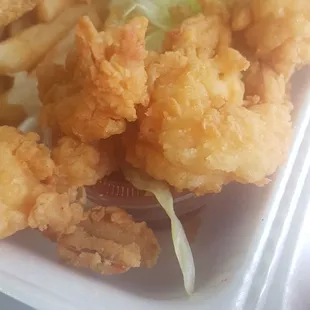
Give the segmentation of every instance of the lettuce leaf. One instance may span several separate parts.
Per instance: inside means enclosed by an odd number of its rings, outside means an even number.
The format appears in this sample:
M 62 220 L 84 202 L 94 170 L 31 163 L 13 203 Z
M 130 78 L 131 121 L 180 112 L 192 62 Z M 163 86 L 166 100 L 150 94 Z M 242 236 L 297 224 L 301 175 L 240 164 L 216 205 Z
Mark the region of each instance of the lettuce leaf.
M 168 185 L 163 182 L 155 180 L 145 173 L 130 166 L 126 166 L 123 170 L 126 179 L 134 185 L 137 189 L 149 192 L 154 195 L 169 217 L 171 221 L 171 231 L 174 248 L 178 260 L 183 276 L 185 289 L 188 294 L 192 294 L 194 290 L 195 276 L 195 267 L 192 252 L 186 235 L 182 225 L 175 213 L 173 205 L 173 198 Z
M 117 12 L 115 16 L 118 20 L 114 22 L 120 23 L 124 23 L 135 16 L 144 16 L 150 21 L 150 30 L 147 35 L 146 40 L 148 50 L 160 50 L 161 48 L 165 32 L 166 32 L 177 26 L 181 21 L 178 17 L 177 20 L 170 10 L 173 8 L 182 7 L 186 7 L 186 17 L 197 14 L 202 11 L 198 0 L 111 0 L 110 7 L 110 12 Z

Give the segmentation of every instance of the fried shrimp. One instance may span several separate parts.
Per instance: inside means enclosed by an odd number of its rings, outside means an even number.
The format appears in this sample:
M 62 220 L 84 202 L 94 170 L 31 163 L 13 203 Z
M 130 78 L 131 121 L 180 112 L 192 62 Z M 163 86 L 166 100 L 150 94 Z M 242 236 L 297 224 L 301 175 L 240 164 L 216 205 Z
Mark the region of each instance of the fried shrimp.
M 144 17 L 135 18 L 125 25 L 111 27 L 104 32 L 98 32 L 88 18 L 84 16 L 77 25 L 76 42 L 74 47 L 68 55 L 65 66 L 53 65 L 47 68 L 42 68 L 38 70 L 40 96 L 44 105 L 42 113 L 43 124 L 53 128 L 57 128 L 66 135 L 77 138 L 85 142 L 93 142 L 125 131 L 127 121 L 133 121 L 137 120 L 136 106 L 148 104 L 148 97 L 146 83 L 147 77 L 144 65 L 144 60 L 147 55 L 144 38 L 148 22 Z
M 181 191 L 187 189 L 198 194 L 219 192 L 224 184 L 234 181 L 259 184 L 265 183 L 268 176 L 272 174 L 285 159 L 291 136 L 290 105 L 285 96 L 285 88 L 279 87 L 279 84 L 270 85 L 269 95 L 264 92 L 257 102 L 249 104 L 245 99 L 241 72 L 248 69 L 249 63 L 237 50 L 224 46 L 208 54 L 213 56 L 207 59 L 199 54 L 195 45 L 188 44 L 191 38 L 187 35 L 185 45 L 187 49 L 182 48 L 178 49 L 179 41 L 174 50 L 154 57 L 148 65 L 149 86 L 151 97 L 149 106 L 131 135 L 130 146 L 127 142 L 127 160 L 136 167 L 143 169 L 156 179 L 166 181 Z M 204 25 L 203 30 L 189 28 L 188 34 L 209 33 L 204 26 L 208 23 L 195 23 L 197 27 Z M 283 94 L 278 94 L 281 100 L 275 102 L 270 94 L 275 93 L 274 87 Z M 181 26 L 182 33 L 186 24 L 194 25 L 188 22 Z M 191 42 L 197 42 L 198 46 L 201 41 L 194 38 Z
M 41 194 L 50 190 L 46 182 L 54 173 L 55 166 L 49 155 L 49 150 L 39 143 L 38 145 L 39 137 L 36 133 L 21 134 L 16 128 L 5 126 L 0 127 L 0 148 L 1 152 L 0 171 L 0 238 L 11 235 L 17 231 L 26 228 L 28 216 L 37 199 Z
M 140 223 L 135 223 L 125 211 L 115 207 L 95 207 L 85 214 L 86 219 L 80 223 L 72 234 L 62 235 L 58 240 L 58 252 L 60 256 L 64 261 L 77 267 L 85 268 L 89 268 L 102 274 L 114 274 L 126 272 L 131 268 L 143 266 L 152 267 L 156 262 L 160 250 L 158 242 L 153 232 L 148 228 L 144 222 Z
M 52 153 L 51 155 L 56 165 L 56 170 L 55 174 L 57 177 L 57 182 L 70 187 L 73 186 L 77 187 L 88 186 L 96 184 L 99 180 L 108 175 L 115 169 L 116 165 L 113 155 L 111 151 L 110 141 L 106 141 L 100 145 L 89 145 L 69 137 L 63 137 L 57 142 L 56 146 L 52 149 Z
M 246 42 L 249 48 L 253 50 L 256 57 L 265 62 L 275 70 L 279 74 L 283 74 L 288 81 L 294 71 L 304 65 L 310 64 L 310 3 L 306 0 L 286 0 L 282 1 L 274 0 L 251 0 L 236 8 L 234 12 L 232 22 L 233 30 L 242 31 Z

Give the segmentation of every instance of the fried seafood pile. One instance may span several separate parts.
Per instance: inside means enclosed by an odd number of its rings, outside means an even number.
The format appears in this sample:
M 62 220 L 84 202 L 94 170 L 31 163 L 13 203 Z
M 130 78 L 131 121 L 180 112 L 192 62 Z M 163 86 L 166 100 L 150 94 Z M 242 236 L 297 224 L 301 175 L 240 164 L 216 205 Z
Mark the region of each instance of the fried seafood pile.
M 229 11 L 223 4 L 216 6 L 215 2 L 207 1 L 203 6 L 208 15 L 199 15 L 188 19 L 178 28 L 167 35 L 166 52 L 159 54 L 152 54 L 147 64 L 148 84 L 150 99 L 148 107 L 138 120 L 135 128 L 130 135 L 132 142 L 126 144 L 126 158 L 134 166 L 144 170 L 156 179 L 166 181 L 180 191 L 189 190 L 199 194 L 219 192 L 223 185 L 233 181 L 262 185 L 268 182 L 268 176 L 274 173 L 280 164 L 285 160 L 291 137 L 291 129 L 290 113 L 292 108 L 285 86 L 285 76 L 276 72 L 262 60 L 248 60 L 237 50 L 233 48 L 233 35 L 229 27 Z
M 98 28 L 94 20 L 86 16 L 80 18 L 66 45 L 64 61 L 59 58 L 47 56 L 37 67 L 38 91 L 42 106 L 40 119 L 42 130 L 52 132 L 51 150 L 39 143 L 39 135 L 32 133 L 23 134 L 11 127 L 0 127 L 0 149 L 2 156 L 0 164 L 0 237 L 5 237 L 27 227 L 35 228 L 57 243 L 59 254 L 66 261 L 78 267 L 87 267 L 104 274 L 122 273 L 133 267 L 155 265 L 159 252 L 159 245 L 153 232 L 143 223 L 137 223 L 124 211 L 115 207 L 96 207 L 86 210 L 83 187 L 92 185 L 128 164 L 143 171 L 156 180 L 165 182 L 179 191 L 191 191 L 198 195 L 221 192 L 222 186 L 231 182 L 249 183 L 262 186 L 269 182 L 269 178 L 286 159 L 292 133 L 291 114 L 293 106 L 290 100 L 288 82 L 294 71 L 310 63 L 310 2 L 287 0 L 200 0 L 200 13 L 192 15 L 182 7 L 174 8 L 174 13 L 184 17 L 165 33 L 160 49 L 150 50 L 146 48 L 147 38 L 154 25 L 143 16 L 136 16 L 124 22 L 117 22 L 110 16 L 103 30 Z
M 150 267 L 156 263 L 160 248 L 153 232 L 148 228 L 144 222 L 135 223 L 125 211 L 115 207 L 94 207 L 88 211 L 84 210 L 86 199 L 82 186 L 96 182 L 105 172 L 105 163 L 100 161 L 100 154 L 96 148 L 77 142 L 70 138 L 65 137 L 59 140 L 51 155 L 50 149 L 39 143 L 40 137 L 35 133 L 23 134 L 13 127 L 0 126 L 0 150 L 1 154 L 0 169 L 0 240 L 28 227 L 42 231 L 44 235 L 57 243 L 60 257 L 76 266 L 88 267 L 103 274 L 109 274 L 125 272 L 131 268 L 143 266 Z
M 233 181 L 263 185 L 285 159 L 290 142 L 291 132 L 290 114 L 292 107 L 286 90 L 287 70 L 280 71 L 269 63 L 273 53 L 262 53 L 261 47 L 266 43 L 246 40 L 245 48 L 251 57 L 247 57 L 235 47 L 234 36 L 254 38 L 250 34 L 258 18 L 251 13 L 258 5 L 255 0 L 232 8 L 221 1 L 202 1 L 203 13 L 186 19 L 175 29 L 168 32 L 164 41 L 164 52 L 158 53 L 144 50 L 147 21 L 142 17 L 135 18 L 123 25 L 108 24 L 105 31 L 97 32 L 88 18 L 83 18 L 77 26 L 76 41 L 63 66 L 55 65 L 39 72 L 39 89 L 43 104 L 42 123 L 63 135 L 72 137 L 86 143 L 95 143 L 111 136 L 122 134 L 125 159 L 135 167 L 144 170 L 155 179 L 165 181 L 180 191 L 189 190 L 199 194 L 219 192 L 223 185 Z M 262 16 L 267 16 L 272 28 L 278 21 L 273 13 L 281 8 L 262 6 L 266 11 Z M 302 33 L 291 31 L 290 42 L 308 47 Z M 307 63 L 307 58 L 289 59 L 296 64 L 290 70 Z M 283 60 L 281 66 L 289 64 Z M 295 17 L 300 11 L 294 10 Z M 256 36 L 259 41 L 264 36 Z M 267 25 L 264 19 L 262 25 Z M 106 171 L 112 170 L 107 166 Z

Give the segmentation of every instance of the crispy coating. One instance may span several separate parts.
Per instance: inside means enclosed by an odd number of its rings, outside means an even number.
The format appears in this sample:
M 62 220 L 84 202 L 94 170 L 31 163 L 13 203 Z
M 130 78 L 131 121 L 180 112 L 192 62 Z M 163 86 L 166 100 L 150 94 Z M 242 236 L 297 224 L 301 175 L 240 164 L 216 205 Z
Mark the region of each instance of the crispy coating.
M 110 174 L 114 170 L 116 165 L 109 148 L 109 142 L 104 143 L 106 147 L 101 147 L 93 145 L 89 145 L 69 137 L 63 137 L 58 142 L 55 148 L 52 149 L 52 158 L 57 166 L 56 170 L 56 174 L 58 177 L 59 182 L 65 185 L 81 187 L 82 186 L 88 186 L 96 184 L 98 180 Z
M 44 181 L 54 173 L 55 166 L 53 162 L 50 157 L 50 151 L 42 144 L 38 143 L 40 139 L 39 135 L 31 132 L 26 134 L 23 134 L 13 127 L 5 126 L 0 126 L 0 142 L 6 145 L 6 146 L 16 158 L 17 160 L 21 162 L 23 166 L 27 167 L 33 175 L 35 177 L 40 181 Z
M 146 56 L 145 43 L 144 38 L 148 22 L 144 17 L 135 18 L 125 25 L 110 27 L 104 32 L 98 32 L 88 18 L 84 16 L 77 26 L 76 43 L 74 49 L 68 54 L 65 67 L 56 66 L 39 70 L 38 74 L 40 95 L 43 103 L 42 119 L 43 125 L 59 129 L 66 135 L 78 138 L 84 142 L 90 142 L 121 133 L 125 130 L 127 121 L 133 121 L 137 120 L 136 106 L 140 104 L 146 105 L 148 101 L 147 89 L 146 85 L 147 77 L 144 65 L 144 60 Z
M 207 18 L 202 14 L 186 19 L 181 25 L 180 27 L 173 30 L 168 33 L 165 39 L 164 46 L 166 51 L 173 51 L 177 50 L 186 55 L 193 53 L 201 58 L 204 57 L 209 58 L 214 56 L 216 50 L 221 48 L 221 46 L 229 46 L 231 39 L 231 37 L 229 29 L 223 22 L 220 16 L 214 15 Z
M 222 46 L 214 57 L 209 59 L 202 58 L 194 52 L 186 52 L 182 49 L 160 55 L 148 64 L 151 96 L 149 107 L 141 118 L 137 129 L 132 132 L 127 144 L 127 160 L 136 167 L 143 169 L 156 179 L 164 180 L 181 191 L 187 189 L 199 194 L 220 191 L 223 184 L 234 181 L 245 183 L 265 184 L 267 176 L 275 172 L 276 168 L 285 160 L 291 134 L 291 125 L 290 116 L 291 106 L 287 101 L 284 91 L 277 83 L 268 86 L 267 93 L 260 93 L 262 98 L 250 103 L 244 100 L 244 87 L 240 72 L 247 69 L 249 64 L 240 53 L 231 48 Z M 282 100 L 271 100 L 279 90 L 281 93 L 276 96 Z M 248 93 L 252 92 L 248 82 Z
M 267 63 L 279 74 L 283 74 L 288 79 L 290 78 L 295 69 L 310 63 L 310 2 L 306 0 L 252 0 L 236 9 L 233 15 L 232 26 L 235 31 L 244 31 L 244 38 L 248 45 L 254 52 L 259 59 Z
M 74 233 L 67 235 L 62 235 L 58 240 L 58 252 L 60 256 L 64 261 L 77 267 L 85 268 L 89 268 L 102 274 L 114 274 L 126 272 L 131 268 L 143 266 L 151 267 L 156 263 L 160 248 L 154 233 L 148 228 L 144 222 L 140 223 L 135 223 L 125 211 L 115 207 L 95 207 L 86 213 L 87 219 L 80 223 Z
M 269 65 L 259 61 L 255 61 L 250 65 L 249 69 L 245 72 L 243 80 L 245 85 L 245 95 L 252 97 L 258 97 L 258 99 L 264 102 L 270 102 L 279 103 L 285 101 L 287 96 L 286 93 L 286 83 L 284 75 L 278 75 Z
M 41 1 L 39 0 L 0 0 L 0 27 L 8 25 L 11 22 L 16 20 L 21 17 L 25 13 L 30 11 L 36 7 L 36 5 Z
M 38 197 L 43 193 L 50 190 L 45 183 L 49 177 L 53 175 L 55 166 L 49 155 L 49 150 L 42 145 L 38 144 L 39 138 L 38 134 L 30 133 L 23 135 L 15 128 L 4 126 L 0 128 L 0 149 L 1 153 L 0 170 L 0 238 L 3 238 L 27 227 L 27 218 Z
M 72 199 L 72 196 L 67 192 L 61 194 L 54 192 L 52 193 L 44 193 L 39 196 L 36 201 L 29 215 L 28 220 L 28 225 L 32 228 L 36 228 L 42 231 L 48 230 L 48 233 L 53 236 L 55 235 L 68 234 L 74 232 L 78 223 L 80 223 L 83 218 L 83 208 L 81 204 Z
M 212 16 L 212 17 L 216 16 L 220 18 L 221 19 L 223 24 L 227 25 L 229 23 L 230 19 L 230 12 L 232 7 L 236 5 L 236 2 L 245 1 L 243 0 L 199 0 L 202 10 L 203 14 L 208 18 Z
M 12 127 L 2 126 L 0 129 L 0 149 L 1 153 L 0 174 L 0 238 L 4 238 L 16 232 L 29 226 L 43 231 L 47 230 L 51 236 L 56 236 L 63 233 L 69 233 L 73 232 L 76 226 L 83 218 L 83 206 L 85 203 L 84 193 L 82 189 L 78 189 L 70 184 L 65 187 L 59 182 L 59 178 L 57 174 L 59 168 L 55 164 L 51 158 L 49 150 L 43 145 L 38 143 L 40 137 L 34 133 L 21 134 L 17 129 Z

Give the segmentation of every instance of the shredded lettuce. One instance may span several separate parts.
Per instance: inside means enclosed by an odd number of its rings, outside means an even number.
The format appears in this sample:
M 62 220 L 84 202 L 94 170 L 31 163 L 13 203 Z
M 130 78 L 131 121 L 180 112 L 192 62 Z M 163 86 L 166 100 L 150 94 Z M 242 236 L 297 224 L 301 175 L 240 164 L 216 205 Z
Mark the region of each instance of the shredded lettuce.
M 155 180 L 145 173 L 127 165 L 123 170 L 126 179 L 134 185 L 137 189 L 149 192 L 154 195 L 169 217 L 171 221 L 171 231 L 174 248 L 178 260 L 183 276 L 185 289 L 188 294 L 192 294 L 194 290 L 195 278 L 195 267 L 192 252 L 186 235 L 182 225 L 175 213 L 173 205 L 173 198 L 168 185 L 163 182 Z
M 117 17 L 119 20 L 114 22 L 120 23 L 124 23 L 135 16 L 145 16 L 149 21 L 151 26 L 146 38 L 147 48 L 150 50 L 160 50 L 164 37 L 164 33 L 172 29 L 180 23 L 179 19 L 176 20 L 171 12 L 171 8 L 182 7 L 186 7 L 186 16 L 194 15 L 202 11 L 198 0 L 122 0 L 111 0 L 110 7 L 111 11 L 117 12 Z

